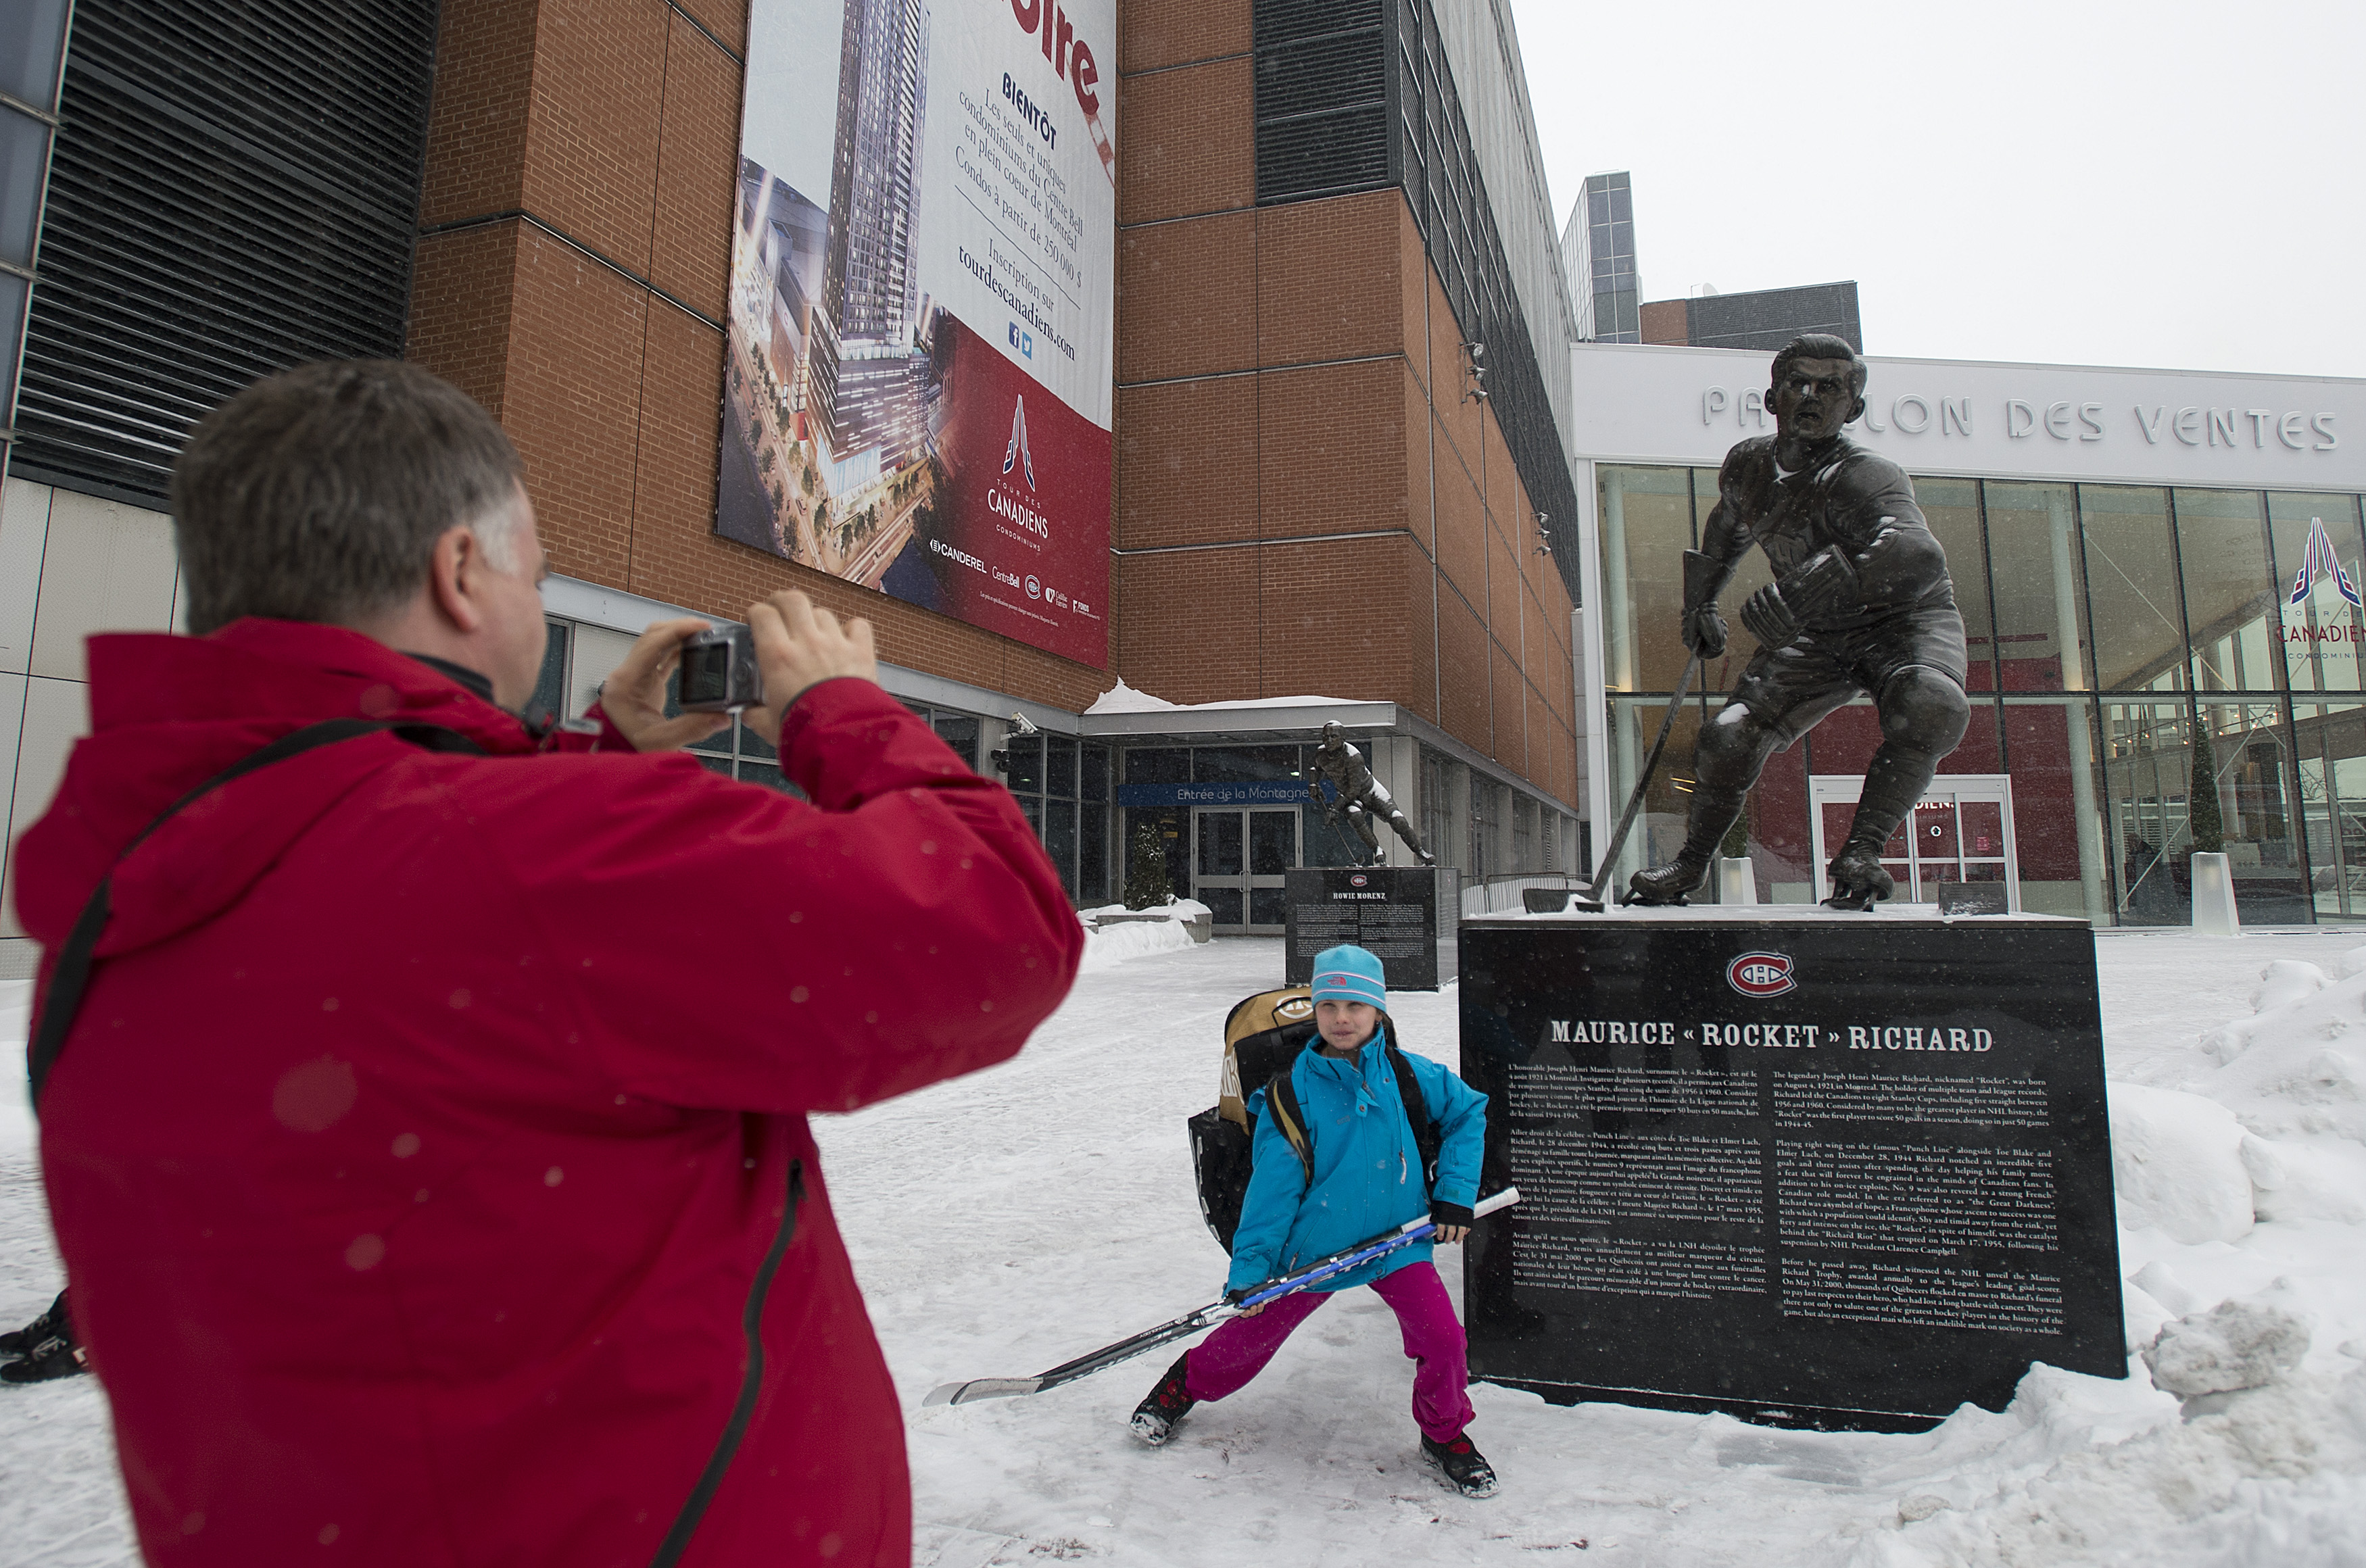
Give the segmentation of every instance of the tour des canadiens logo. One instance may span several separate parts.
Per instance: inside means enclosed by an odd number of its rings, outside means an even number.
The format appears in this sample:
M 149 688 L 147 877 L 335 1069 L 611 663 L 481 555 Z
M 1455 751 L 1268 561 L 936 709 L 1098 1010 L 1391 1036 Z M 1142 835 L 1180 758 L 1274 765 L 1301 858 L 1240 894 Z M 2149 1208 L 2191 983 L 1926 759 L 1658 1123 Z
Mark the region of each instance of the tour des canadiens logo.
M 1744 953 L 1731 961 L 1726 972 L 1727 980 L 1731 989 L 1743 996 L 1763 999 L 1782 995 L 1797 989 L 1792 959 L 1786 955 L 1763 951 Z
M 1024 480 L 1031 491 L 1037 487 L 1027 434 L 1023 394 L 1015 400 L 1013 423 L 1001 470 L 1006 477 L 1012 473 L 1015 466 L 1023 465 Z
M 2321 518 L 2313 518 L 2303 562 L 2296 574 L 2288 597 L 2288 605 L 2297 606 L 2304 600 L 2315 581 L 2330 575 L 2340 596 L 2353 607 L 2363 607 L 2360 590 L 2339 561 L 2336 548 Z

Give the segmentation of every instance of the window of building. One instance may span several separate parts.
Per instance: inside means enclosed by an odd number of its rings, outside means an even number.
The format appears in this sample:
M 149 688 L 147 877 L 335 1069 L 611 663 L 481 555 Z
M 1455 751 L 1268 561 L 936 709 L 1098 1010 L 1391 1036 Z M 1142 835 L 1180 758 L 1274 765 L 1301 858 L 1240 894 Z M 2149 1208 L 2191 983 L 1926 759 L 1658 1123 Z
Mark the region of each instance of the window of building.
M 2283 684 L 2282 634 L 2261 496 L 2258 492 L 2181 488 L 2172 492 L 2191 647 L 2190 685 L 2196 691 L 2273 691 Z
M 1522 873 L 1528 873 L 1541 868 L 1536 856 L 1537 846 L 1536 831 L 1537 803 L 1528 796 L 1515 791 L 1512 800 L 1511 820 L 1512 833 L 1512 853 L 1509 869 Z
M 1459 865 L 1455 841 L 1450 830 L 1449 761 L 1439 754 L 1425 747 L 1421 751 L 1420 831 L 1425 845 L 1445 865 Z
M 2356 691 L 2366 688 L 2361 677 L 2361 654 L 2366 654 L 2366 612 L 2341 592 L 2343 574 L 2353 592 L 2366 593 L 2366 570 L 2361 570 L 2359 498 L 2352 496 L 2318 493 L 2269 492 L 2266 500 L 2273 554 L 2273 584 L 2282 603 L 2283 656 L 2289 687 L 2295 691 Z M 2311 541 L 2321 537 L 2342 569 L 2338 575 L 2310 554 Z
M 565 718 L 568 675 L 572 640 L 572 624 L 559 620 L 546 620 L 547 633 L 546 650 L 535 689 L 526 709 L 527 714 L 546 713 L 554 720 Z
M 1989 482 L 1980 485 L 1989 552 L 1994 561 L 2007 564 L 2009 569 L 1990 574 L 1999 683 L 2006 692 L 2051 692 L 2089 690 L 2090 634 L 2084 578 L 2081 575 L 2076 497 L 2071 485 Z
M 1075 737 L 1041 734 L 1007 737 L 1005 781 L 1043 844 L 1070 897 L 1085 907 L 1109 902 L 1110 819 L 1109 753 L 1105 746 L 1083 745 Z
M 2185 689 L 2186 675 L 2177 564 L 2166 491 L 2152 487 L 2079 486 L 2079 521 L 2093 619 L 2097 673 L 2101 689 L 2174 691 Z

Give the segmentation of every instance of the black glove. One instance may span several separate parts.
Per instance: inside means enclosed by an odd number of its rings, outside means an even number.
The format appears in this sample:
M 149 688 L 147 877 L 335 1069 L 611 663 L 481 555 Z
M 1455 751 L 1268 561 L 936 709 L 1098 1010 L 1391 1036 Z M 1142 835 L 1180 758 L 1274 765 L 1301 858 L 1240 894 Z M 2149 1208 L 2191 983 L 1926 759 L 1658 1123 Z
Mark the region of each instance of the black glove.
M 1835 544 L 1819 552 L 1781 580 L 1783 597 L 1796 615 L 1803 619 L 1812 619 L 1836 604 L 1855 595 L 1857 588 L 1856 574 L 1842 549 Z
M 1800 629 L 1800 623 L 1776 585 L 1771 583 L 1757 590 L 1745 601 L 1740 613 L 1743 624 L 1763 646 L 1772 648 L 1784 646 L 1792 641 Z
M 1775 583 L 1762 588 L 1745 602 L 1741 616 L 1746 627 L 1767 647 L 1784 646 L 1797 636 L 1805 622 L 1854 594 L 1857 585 L 1856 574 L 1839 546 L 1828 546 Z
M 1474 1214 L 1470 1206 L 1456 1204 L 1434 1199 L 1430 1206 L 1430 1217 L 1433 1225 L 1441 1229 L 1456 1226 L 1469 1228 L 1475 1223 Z
M 1725 652 L 1729 635 L 1729 626 L 1712 600 L 1687 610 L 1684 616 L 1682 631 L 1683 642 L 1689 651 L 1705 661 L 1717 659 Z

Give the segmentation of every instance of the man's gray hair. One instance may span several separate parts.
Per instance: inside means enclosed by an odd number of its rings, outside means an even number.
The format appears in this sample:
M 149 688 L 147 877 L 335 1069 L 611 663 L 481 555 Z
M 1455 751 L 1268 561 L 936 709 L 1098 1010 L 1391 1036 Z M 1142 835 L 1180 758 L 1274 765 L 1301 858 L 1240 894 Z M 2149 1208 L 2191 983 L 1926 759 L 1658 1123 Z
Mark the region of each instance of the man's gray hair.
M 171 496 L 192 633 L 203 634 L 246 615 L 346 625 L 401 607 L 426 583 L 435 540 L 455 524 L 471 529 L 495 569 L 515 572 L 516 501 L 524 474 L 522 460 L 498 422 L 468 396 L 422 368 L 394 361 L 333 361 L 303 365 L 257 381 L 212 411 L 196 428 L 173 467 Z

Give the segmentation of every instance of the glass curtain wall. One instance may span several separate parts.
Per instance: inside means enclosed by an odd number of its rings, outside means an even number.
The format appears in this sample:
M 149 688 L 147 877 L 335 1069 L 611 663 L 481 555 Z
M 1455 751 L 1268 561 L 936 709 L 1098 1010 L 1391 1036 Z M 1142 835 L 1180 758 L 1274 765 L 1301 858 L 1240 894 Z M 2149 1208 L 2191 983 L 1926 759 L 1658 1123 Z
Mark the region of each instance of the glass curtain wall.
M 2357 495 L 1926 477 L 1916 478 L 1917 495 L 1949 559 L 1966 627 L 1974 723 L 1943 772 L 2006 772 L 2012 779 L 2022 907 L 2120 924 L 2186 924 L 2191 913 L 2190 856 L 2201 847 L 2228 855 L 2242 917 L 2255 924 L 2366 918 L 2366 702 L 2308 700 L 2366 691 L 2366 520 Z M 1613 812 L 1624 808 L 1686 658 L 1678 635 L 1682 560 L 1716 500 L 1714 470 L 1603 465 L 1598 468 L 1604 557 L 1606 668 Z M 1771 762 L 1748 810 L 1744 835 L 1762 883 L 1777 899 L 1809 897 L 1808 779 L 1860 770 L 1876 740 L 1870 704 L 1858 702 Z M 1673 856 L 1684 837 L 1692 735 L 1732 685 L 1753 645 L 1738 627 L 1728 656 L 1707 669 L 1678 719 L 1617 874 Z M 1755 551 L 1723 596 L 1729 617 L 1766 570 Z

